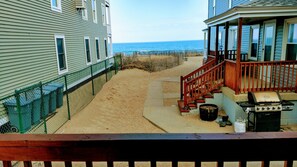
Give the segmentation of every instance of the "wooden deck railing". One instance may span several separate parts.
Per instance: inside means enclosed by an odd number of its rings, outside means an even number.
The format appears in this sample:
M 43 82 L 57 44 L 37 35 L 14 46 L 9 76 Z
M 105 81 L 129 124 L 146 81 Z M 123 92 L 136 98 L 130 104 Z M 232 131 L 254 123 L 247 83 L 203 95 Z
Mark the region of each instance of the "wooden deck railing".
M 45 167 L 51 167 L 53 162 L 64 162 L 65 167 L 71 167 L 74 162 L 85 162 L 85 167 L 92 167 L 94 162 L 105 162 L 107 167 L 114 167 L 114 162 L 121 161 L 127 162 L 129 167 L 134 167 L 136 162 L 149 162 L 151 167 L 156 167 L 158 162 L 168 161 L 172 163 L 171 167 L 179 167 L 178 162 L 193 162 L 195 167 L 201 167 L 203 162 L 217 162 L 217 167 L 223 167 L 225 162 L 239 162 L 239 166 L 245 167 L 249 161 L 260 161 L 264 167 L 268 167 L 271 161 L 283 161 L 286 167 L 291 167 L 296 164 L 297 154 L 295 154 L 297 142 L 297 132 L 248 132 L 240 134 L 233 133 L 229 134 L 164 134 L 72 134 L 34 135 L 6 134 L 0 135 L 0 159 L 3 163 L 3 167 L 12 167 L 12 161 L 23 161 L 25 167 L 31 167 L 34 161 L 43 163 Z
M 297 61 L 272 61 L 270 62 L 241 62 L 241 77 L 243 77 L 239 79 L 240 92 L 245 93 L 249 91 L 266 91 L 268 90 L 284 92 L 297 92 L 297 84 L 296 80 L 297 70 Z
M 220 50 L 219 53 L 219 61 L 222 61 L 226 59 L 228 60 L 232 60 L 235 61 L 236 59 L 237 54 L 237 50 L 228 50 L 227 52 L 227 56 L 226 58 L 224 54 L 225 52 L 224 50 Z M 241 61 L 246 61 L 248 60 L 248 56 L 247 58 L 248 54 L 246 53 L 241 53 Z
M 214 59 L 210 59 L 207 63 L 190 73 L 184 76 L 181 76 L 180 79 L 180 95 L 181 99 L 183 99 L 184 91 L 183 92 L 184 83 L 191 80 L 196 78 L 201 75 L 206 71 L 215 66 L 215 61 Z
M 197 77 L 192 79 L 193 80 L 185 81 L 184 84 L 184 106 L 187 106 L 187 104 L 193 102 L 203 96 L 209 93 L 213 90 L 219 88 L 217 87 L 223 85 L 224 81 L 224 77 L 223 73 L 224 63 L 226 62 L 221 62 L 221 63 L 213 67 L 206 71 L 202 74 Z

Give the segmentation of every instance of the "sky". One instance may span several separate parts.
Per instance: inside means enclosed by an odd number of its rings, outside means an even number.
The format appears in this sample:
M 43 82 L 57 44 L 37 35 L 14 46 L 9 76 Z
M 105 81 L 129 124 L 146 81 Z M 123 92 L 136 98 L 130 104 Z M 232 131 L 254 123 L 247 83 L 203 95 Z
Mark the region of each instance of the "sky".
M 110 3 L 111 20 L 112 36 L 113 43 L 138 42 L 174 41 L 185 40 L 200 40 L 204 38 L 202 30 L 207 27 L 204 22 L 207 18 L 207 0 L 111 0 Z

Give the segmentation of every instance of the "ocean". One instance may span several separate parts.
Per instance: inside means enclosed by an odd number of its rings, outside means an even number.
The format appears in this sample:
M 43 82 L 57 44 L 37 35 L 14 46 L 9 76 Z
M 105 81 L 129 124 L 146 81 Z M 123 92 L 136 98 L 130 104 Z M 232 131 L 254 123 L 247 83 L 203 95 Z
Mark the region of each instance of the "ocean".
M 149 42 L 129 43 L 113 43 L 113 54 L 121 52 L 127 54 L 125 55 L 129 55 L 135 52 L 139 52 L 158 51 L 203 51 L 204 45 L 204 41 L 202 40 L 190 40 L 186 41 L 177 41 L 157 42 Z

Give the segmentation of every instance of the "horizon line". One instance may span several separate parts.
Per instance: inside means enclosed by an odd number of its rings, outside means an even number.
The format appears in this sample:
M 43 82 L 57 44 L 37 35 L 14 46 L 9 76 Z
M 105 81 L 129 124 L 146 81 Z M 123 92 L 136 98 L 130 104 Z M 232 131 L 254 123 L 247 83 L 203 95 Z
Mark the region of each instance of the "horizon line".
M 174 40 L 170 41 L 172 40 L 168 41 L 148 41 L 134 42 L 112 42 L 113 44 L 120 43 L 150 43 L 165 42 L 171 42 L 186 41 L 200 41 L 205 39 L 190 39 L 188 40 Z

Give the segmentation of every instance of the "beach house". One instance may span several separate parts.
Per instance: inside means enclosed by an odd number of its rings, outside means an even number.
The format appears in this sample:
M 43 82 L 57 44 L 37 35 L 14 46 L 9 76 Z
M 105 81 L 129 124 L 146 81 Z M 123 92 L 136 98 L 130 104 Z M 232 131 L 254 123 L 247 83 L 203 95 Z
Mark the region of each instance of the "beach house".
M 40 82 L 45 82 L 66 74 L 75 72 L 112 57 L 112 41 L 110 11 L 110 0 L 73 0 L 69 1 L 55 0 L 48 0 L 46 1 L 2 1 L 0 7 L 0 90 L 0 98 L 14 93 L 14 90 L 20 88 Z
M 197 107 L 197 104 L 205 102 L 205 98 L 209 97 L 213 98 L 210 102 L 217 104 L 220 108 L 226 112 L 232 122 L 234 122 L 239 118 L 247 118 L 249 116 L 239 104 L 242 102 L 248 102 L 252 98 L 248 98 L 248 93 L 253 94 L 256 92 L 264 93 L 269 91 L 278 92 L 281 100 L 287 100 L 295 104 L 291 112 L 281 112 L 280 121 L 282 125 L 297 124 L 297 107 L 296 102 L 297 84 L 296 80 L 297 68 L 297 2 L 294 0 L 208 0 L 208 19 L 204 21 L 208 27 L 205 32 L 206 53 L 207 59 L 202 67 L 185 76 L 181 77 L 181 99 L 178 103 L 181 112 L 189 112 L 191 107 Z M 273 106 L 265 108 L 269 111 Z M 214 92 L 221 92 L 220 94 Z

